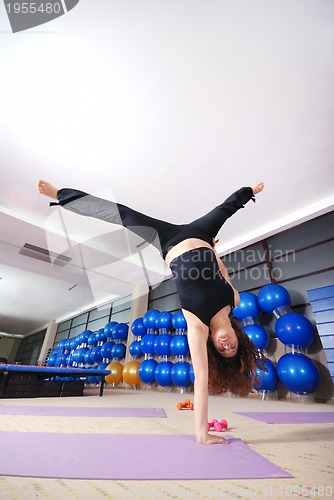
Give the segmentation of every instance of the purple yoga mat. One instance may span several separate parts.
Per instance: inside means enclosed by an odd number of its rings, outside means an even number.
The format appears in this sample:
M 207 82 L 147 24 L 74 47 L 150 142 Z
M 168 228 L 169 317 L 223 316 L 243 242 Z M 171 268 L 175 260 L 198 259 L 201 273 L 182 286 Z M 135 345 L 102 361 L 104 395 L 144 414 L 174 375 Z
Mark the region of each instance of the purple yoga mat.
M 85 434 L 13 432 L 0 432 L 1 454 L 0 475 L 43 478 L 83 479 L 146 480 L 234 479 L 259 478 L 287 478 L 292 476 L 252 450 L 239 439 L 228 436 L 229 445 L 203 445 L 197 444 L 194 437 L 189 435 Z
M 4 405 L 0 405 L 0 415 L 22 415 L 47 416 L 94 417 L 130 417 L 161 418 L 165 418 L 166 416 L 165 411 L 161 408 L 129 408 L 107 407 L 84 407 L 38 406 Z
M 311 423 L 334 423 L 334 412 L 233 412 L 236 414 L 240 415 L 264 422 L 270 424 L 278 424 Z

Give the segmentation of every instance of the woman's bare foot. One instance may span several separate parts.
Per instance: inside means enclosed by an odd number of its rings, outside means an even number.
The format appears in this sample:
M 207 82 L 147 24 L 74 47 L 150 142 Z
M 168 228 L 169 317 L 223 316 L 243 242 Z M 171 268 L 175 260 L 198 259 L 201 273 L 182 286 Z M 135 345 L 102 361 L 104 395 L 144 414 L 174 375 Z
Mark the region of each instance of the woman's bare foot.
M 37 189 L 39 193 L 54 199 L 57 199 L 57 195 L 58 189 L 53 186 L 49 183 L 42 180 L 38 180 L 37 185 Z
M 264 186 L 264 182 L 262 181 L 252 186 L 252 190 L 254 195 L 259 193 L 263 190 Z

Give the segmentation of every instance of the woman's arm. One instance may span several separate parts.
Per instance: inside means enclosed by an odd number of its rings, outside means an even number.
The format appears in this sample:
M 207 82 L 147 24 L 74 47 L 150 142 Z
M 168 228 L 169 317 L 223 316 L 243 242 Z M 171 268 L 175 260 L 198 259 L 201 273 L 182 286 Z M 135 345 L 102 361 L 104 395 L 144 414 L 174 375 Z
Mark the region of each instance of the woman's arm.
M 209 434 L 208 429 L 208 365 L 207 346 L 208 330 L 204 331 L 202 325 L 196 317 L 190 313 L 184 312 L 187 323 L 187 333 L 192 363 L 194 370 L 195 379 L 194 384 L 194 399 L 195 421 L 195 427 L 196 441 L 201 444 L 227 444 L 227 441 L 222 437 Z

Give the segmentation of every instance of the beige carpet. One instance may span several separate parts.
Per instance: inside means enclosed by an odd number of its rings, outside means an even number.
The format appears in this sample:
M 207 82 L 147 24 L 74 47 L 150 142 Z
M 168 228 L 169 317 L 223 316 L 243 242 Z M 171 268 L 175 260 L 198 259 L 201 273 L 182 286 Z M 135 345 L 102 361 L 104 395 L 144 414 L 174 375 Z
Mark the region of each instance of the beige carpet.
M 228 433 L 242 440 L 255 451 L 295 477 L 291 479 L 191 481 L 118 481 L 62 480 L 31 478 L 0 477 L 0 500 L 22 500 L 39 499 L 65 500 L 69 499 L 86 500 L 131 498 L 136 500 L 168 498 L 177 500 L 194 498 L 217 499 L 232 498 L 245 500 L 260 499 L 308 498 L 314 500 L 334 497 L 334 424 L 267 424 L 233 413 L 238 412 L 281 412 L 333 411 L 333 405 L 314 403 L 300 404 L 289 401 L 261 400 L 254 398 L 211 397 L 209 418 L 226 419 L 229 424 Z M 0 400 L 0 404 L 15 405 L 76 406 L 163 407 L 168 418 L 114 418 L 92 417 L 47 417 L 2 415 L 0 419 L 0 430 L 20 432 L 97 433 L 140 433 L 185 434 L 193 432 L 194 412 L 190 410 L 177 411 L 176 404 L 188 398 L 192 400 L 194 395 L 153 391 L 107 388 L 103 397 L 99 398 L 97 389 L 87 390 L 85 397 L 69 398 L 12 399 Z M 96 453 L 105 455 L 105 460 L 114 460 L 118 450 L 91 450 L 92 459 Z M 0 461 L 5 460 L 0 443 Z M 41 449 L 41 453 L 48 452 Z

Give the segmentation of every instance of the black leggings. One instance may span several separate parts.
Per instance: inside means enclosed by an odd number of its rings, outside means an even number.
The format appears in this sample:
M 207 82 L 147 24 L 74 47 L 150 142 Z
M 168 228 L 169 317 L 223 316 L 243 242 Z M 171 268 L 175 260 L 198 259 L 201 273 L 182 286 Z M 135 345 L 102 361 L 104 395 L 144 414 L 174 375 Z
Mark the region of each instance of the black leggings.
M 212 245 L 214 239 L 225 221 L 251 199 L 255 201 L 251 187 L 243 187 L 234 193 L 221 204 L 202 217 L 188 224 L 177 225 L 148 216 L 134 210 L 124 205 L 93 196 L 81 191 L 65 188 L 58 190 L 58 203 L 51 203 L 51 205 L 61 205 L 65 208 L 81 215 L 93 217 L 107 222 L 124 226 L 159 249 L 164 259 L 172 247 L 188 238 L 197 238 Z

